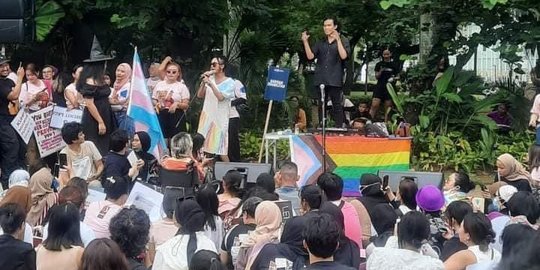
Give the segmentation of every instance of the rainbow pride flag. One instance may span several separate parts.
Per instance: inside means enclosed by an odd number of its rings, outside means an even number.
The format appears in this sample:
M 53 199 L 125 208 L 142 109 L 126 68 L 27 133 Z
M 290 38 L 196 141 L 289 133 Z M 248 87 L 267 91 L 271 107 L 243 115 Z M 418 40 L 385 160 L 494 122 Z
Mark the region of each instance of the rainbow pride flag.
M 326 145 L 327 155 L 332 161 L 331 165 L 335 165 L 333 172 L 341 176 L 344 181 L 344 196 L 359 196 L 359 181 L 362 174 L 367 173 L 372 173 L 376 174 L 379 170 L 402 171 L 408 171 L 410 164 L 411 140 L 407 138 L 370 138 L 358 136 L 326 136 Z M 299 182 L 300 186 L 313 183 L 322 170 L 302 170 L 303 167 L 311 167 L 304 164 L 320 164 L 322 159 L 315 161 L 315 159 L 309 160 L 305 160 L 306 153 L 322 153 L 322 136 L 314 136 L 318 143 L 317 145 L 299 143 L 308 140 L 309 135 L 295 136 L 301 138 L 291 139 L 291 152 L 297 154 L 292 156 L 293 161 L 298 164 L 303 164 L 299 166 L 301 178 Z M 308 145 L 310 149 L 305 149 Z M 306 137 L 304 140 L 300 137 Z

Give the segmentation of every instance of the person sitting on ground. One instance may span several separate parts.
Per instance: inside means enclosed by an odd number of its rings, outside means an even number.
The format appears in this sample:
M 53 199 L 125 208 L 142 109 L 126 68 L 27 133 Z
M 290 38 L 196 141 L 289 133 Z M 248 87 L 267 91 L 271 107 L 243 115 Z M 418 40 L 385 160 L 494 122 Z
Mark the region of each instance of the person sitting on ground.
M 427 246 L 422 244 L 430 237 L 430 225 L 428 219 L 423 213 L 416 211 L 411 211 L 403 216 L 397 226 L 397 237 L 393 237 L 389 239 L 385 247 L 381 248 L 375 248 L 367 261 L 367 270 L 389 270 L 393 269 L 412 270 L 429 270 L 444 269 L 443 263 L 438 259 L 425 255 Z
M 379 204 L 389 204 L 389 201 L 382 186 L 382 181 L 380 177 L 374 174 L 363 174 L 360 179 L 360 191 L 362 195 L 358 200 L 363 204 L 369 214 L 369 217 L 372 219 L 374 207 Z
M 32 205 L 31 192 L 27 187 L 19 186 L 14 186 L 9 188 L 6 193 L 4 197 L 0 201 L 0 207 L 7 204 L 14 203 L 22 207 L 26 216 L 30 210 Z M 32 228 L 28 222 L 25 222 L 24 235 L 23 240 L 27 243 L 33 245 L 33 232 Z M 4 233 L 1 227 L 0 229 L 0 235 Z
M 79 215 L 84 208 L 85 198 L 81 191 L 79 187 L 73 186 L 66 186 L 59 192 L 58 197 L 58 203 L 61 204 L 70 203 L 76 206 L 79 211 Z M 83 244 L 83 246 L 87 246 L 92 240 L 96 238 L 94 231 L 90 227 L 84 223 L 79 219 L 80 236 Z M 48 230 L 49 224 L 47 223 L 43 228 L 43 240 L 46 240 L 48 237 Z
M 418 190 L 416 195 L 416 199 L 418 207 L 426 216 L 430 223 L 430 229 L 431 235 L 429 239 L 429 243 L 439 257 L 440 256 L 443 245 L 446 240 L 443 236 L 443 233 L 448 231 L 442 218 L 442 209 L 444 205 L 444 196 L 440 189 L 433 185 L 427 185 Z
M 241 200 L 242 195 L 242 191 L 240 187 L 242 183 L 243 177 L 237 170 L 229 170 L 223 177 L 222 185 L 223 187 L 223 193 L 218 195 L 219 204 L 218 211 L 219 215 L 223 218 L 225 218 L 231 210 L 237 207 Z
M 36 261 L 37 269 L 44 270 L 54 270 L 59 269 L 72 270 L 76 270 L 80 269 L 82 256 L 84 249 L 80 234 L 80 226 L 79 209 L 73 203 L 65 203 L 52 207 L 49 214 L 48 232 L 48 236 L 41 245 L 36 248 Z
M 497 105 L 497 109 L 487 114 L 487 116 L 493 120 L 497 125 L 499 129 L 504 129 L 508 130 L 511 128 L 513 119 L 512 118 L 508 111 L 509 110 L 508 105 L 504 103 L 501 103 Z
M 307 130 L 307 122 L 306 113 L 301 107 L 299 103 L 299 99 L 298 96 L 290 96 L 288 104 L 291 111 L 291 118 L 290 120 L 291 126 L 290 126 L 293 131 L 297 129 L 301 132 L 306 132 Z
M 400 217 L 411 211 L 415 211 L 417 209 L 416 196 L 418 191 L 418 187 L 414 179 L 408 178 L 404 178 L 399 184 L 398 191 L 395 198 L 388 185 L 386 193 L 391 203 L 396 209 L 396 212 L 399 218 Z
M 37 172 L 33 173 L 30 179 L 29 187 L 32 193 L 32 206 L 27 216 L 27 222 L 33 227 L 43 225 L 44 220 L 50 208 L 56 204 L 58 200 L 58 195 L 52 187 L 54 177 L 51 173 L 51 171 L 41 159 L 36 165 Z
M 172 137 L 170 142 L 171 146 L 171 157 L 165 157 L 161 164 L 164 169 L 178 171 L 189 171 L 193 170 L 193 172 L 198 174 L 197 178 L 202 182 L 204 179 L 204 174 L 197 165 L 197 161 L 192 158 L 192 153 L 193 143 L 191 137 L 188 133 L 184 132 L 180 132 Z
M 106 238 L 99 238 L 94 240 L 88 245 L 84 251 L 82 259 L 82 265 L 80 269 L 85 270 L 129 270 L 127 261 L 125 256 L 116 242 Z
M 204 229 L 204 234 L 215 243 L 216 250 L 220 247 L 224 234 L 223 223 L 218 213 L 218 204 L 219 206 L 218 197 L 214 188 L 209 184 L 205 184 L 197 191 L 196 198 L 197 202 L 202 208 L 205 215 L 206 223 Z
M 394 234 L 394 230 L 398 217 L 398 215 L 394 209 L 390 205 L 386 204 L 378 204 L 374 210 L 374 215 L 372 221 L 374 228 L 378 235 L 371 237 L 371 243 L 366 249 L 366 254 L 368 258 L 373 251 L 374 247 L 384 247 L 386 244 L 388 239 Z
M 468 175 L 464 172 L 458 172 L 450 174 L 444 184 L 443 191 L 445 199 L 445 205 L 448 206 L 451 202 L 459 200 L 468 201 L 468 193 L 475 188 L 475 184 L 471 181 Z
M 318 211 L 322 203 L 326 201 L 326 198 L 322 190 L 319 186 L 314 184 L 310 185 L 307 185 L 301 188 L 300 192 L 301 208 L 300 213 L 301 215 L 310 216 Z
M 154 243 L 149 243 L 149 237 L 150 221 L 148 215 L 143 210 L 132 207 L 130 208 L 124 208 L 115 216 L 111 220 L 109 227 L 111 235 L 111 239 L 117 243 L 127 259 L 130 270 L 145 270 L 149 269 L 155 247 Z M 144 261 L 140 258 L 141 254 L 145 254 Z M 147 253 L 146 249 L 148 243 L 150 247 Z
M 482 213 L 469 213 L 464 218 L 458 233 L 461 242 L 467 245 L 468 249 L 457 252 L 445 261 L 445 270 L 461 269 L 465 269 L 472 266 L 477 264 L 488 265 L 495 265 L 500 261 L 501 255 L 498 251 L 488 246 L 494 241 L 495 233 L 492 229 L 491 224 L 487 217 Z
M 220 261 L 219 255 L 212 251 L 204 250 L 200 250 L 193 255 L 192 262 L 188 270 L 225 270 L 226 268 Z
M 0 257 L 0 264 L 3 269 L 36 269 L 36 254 L 31 244 L 26 243 L 22 240 L 24 235 L 26 214 L 24 209 L 19 205 L 15 203 L 7 203 L 0 206 L 0 226 L 4 232 L 0 236 Z
M 150 231 L 150 237 L 155 243 L 156 247 L 158 247 L 167 241 L 175 236 L 178 231 L 178 225 L 174 220 L 174 210 L 176 207 L 177 200 L 179 197 L 179 192 L 182 192 L 182 190 L 176 187 L 167 187 L 164 192 L 164 195 L 162 205 L 163 213 L 166 215 L 163 219 L 156 221 L 151 224 Z
M 361 101 L 358 103 L 357 110 L 352 114 L 351 119 L 362 118 L 371 119 L 371 114 L 369 113 L 370 107 L 369 102 L 363 101 Z
M 302 233 L 303 240 L 304 238 L 303 244 L 309 254 L 309 265 L 304 269 L 309 270 L 320 270 L 324 269 L 341 270 L 351 270 L 356 268 L 354 268 L 343 265 L 338 262 L 334 261 L 334 254 L 338 247 L 339 240 L 341 236 L 342 230 L 333 217 L 326 213 L 322 213 L 321 215 L 308 218 Z
M 303 245 L 303 241 L 302 232 L 309 217 L 303 216 L 296 216 L 288 220 L 284 225 L 282 234 L 280 238 L 280 243 L 274 244 L 268 244 L 264 246 L 253 263 L 252 269 L 272 269 L 272 265 L 277 266 L 279 261 L 285 261 L 290 268 L 295 270 L 304 268 L 308 263 L 309 259 L 309 255 Z
M 88 204 L 86 200 L 88 196 L 89 191 L 88 190 L 88 185 L 87 181 L 81 178 L 77 177 L 73 177 L 73 178 L 69 180 L 65 186 L 65 187 L 70 186 L 78 187 L 79 189 L 82 193 L 82 197 L 81 201 L 84 203 L 81 206 L 81 211 L 80 213 L 81 221 L 84 220 L 86 209 L 88 205 Z M 84 243 L 84 238 L 83 241 Z
M 540 235 L 535 231 L 530 237 L 526 238 L 519 242 L 517 242 L 511 246 L 509 248 L 507 255 L 503 256 L 502 257 L 496 269 L 504 270 L 519 269 L 538 269 L 538 265 L 540 265 L 540 256 L 538 256 L 538 250 L 540 250 Z
M 148 133 L 144 131 L 139 131 L 135 133 L 133 139 L 131 143 L 131 146 L 137 157 L 139 159 L 144 161 L 144 165 L 139 169 L 139 175 L 135 178 L 147 183 L 149 175 L 154 172 L 157 161 L 153 154 L 148 152 L 151 146 L 151 139 Z
M 250 270 L 254 260 L 264 246 L 269 243 L 277 243 L 279 240 L 280 230 L 282 222 L 282 216 L 279 207 L 274 202 L 266 201 L 262 201 L 256 208 L 255 215 L 256 229 L 250 233 L 245 241 L 241 242 L 240 250 L 235 266 L 235 270 Z
M 528 239 L 533 239 L 539 235 L 538 231 L 529 226 L 522 224 L 509 224 L 504 230 L 500 238 L 503 244 L 502 246 L 501 261 L 506 257 L 511 255 L 513 250 L 519 249 L 518 244 L 521 243 L 526 243 Z M 524 267 L 520 269 L 525 269 Z
M 297 165 L 293 162 L 286 161 L 282 164 L 279 171 L 275 175 L 276 187 L 277 187 L 275 191 L 278 195 L 281 200 L 290 201 L 292 205 L 294 211 L 294 215 L 299 215 L 300 211 L 300 200 L 298 196 L 298 191 L 297 182 L 300 177 L 298 174 L 298 169 Z
M 187 198 L 181 201 L 179 200 L 176 205 L 175 216 L 180 228 L 176 236 L 163 244 L 157 248 L 153 269 L 168 270 L 188 270 L 195 253 L 200 250 L 207 250 L 216 252 L 215 244 L 204 234 L 203 230 L 206 222 L 204 213 L 201 207 L 195 200 Z
M 228 269 L 233 270 L 236 260 L 240 246 L 240 238 L 247 238 L 249 233 L 255 230 L 256 226 L 255 216 L 256 208 L 261 201 L 262 203 L 262 199 L 258 197 L 251 197 L 246 200 L 243 205 L 242 210 L 242 223 L 235 225 L 229 230 L 228 230 L 223 239 L 220 250 L 220 257 L 222 262 L 226 265 Z
M 137 160 L 136 164 L 131 164 L 127 157 L 128 144 L 129 140 L 128 133 L 124 130 L 118 129 L 111 133 L 110 137 L 109 152 L 105 157 L 104 170 L 102 176 L 102 181 L 110 177 L 124 177 L 126 181 L 131 182 L 139 173 L 139 169 L 144 166 L 144 162 L 141 158 Z
M 321 206 L 318 212 L 321 214 L 325 213 L 331 215 L 336 221 L 340 230 L 340 236 L 338 240 L 338 246 L 334 253 L 334 261 L 338 262 L 338 263 L 358 269 L 360 262 L 360 250 L 358 245 L 351 239 L 346 236 L 343 229 L 345 226 L 345 219 L 343 214 L 337 206 L 331 202 L 324 202 Z
M 105 189 L 106 197 L 105 201 L 100 201 L 92 202 L 88 207 L 86 211 L 85 217 L 83 222 L 93 230 L 97 238 L 109 238 L 110 236 L 109 225 L 111 220 L 122 208 L 127 201 L 129 189 L 129 181 L 128 183 L 124 177 L 109 177 L 102 182 Z
M 520 223 L 528 225 L 536 229 L 540 228 L 538 221 L 540 217 L 540 204 L 537 198 L 533 195 L 525 191 L 519 191 L 512 195 L 507 204 L 508 206 L 509 213 L 511 217 L 511 223 Z
M 320 175 L 317 181 L 317 185 L 323 190 L 327 200 L 340 208 L 343 215 L 346 218 L 344 226 L 345 235 L 356 243 L 361 250 L 363 248 L 362 241 L 362 230 L 359 215 L 356 209 L 351 203 L 347 202 L 342 199 L 343 187 L 343 179 L 335 173 L 325 173 Z
M 73 177 L 78 177 L 87 181 L 90 188 L 100 188 L 102 187 L 99 181 L 104 168 L 102 157 L 98 149 L 92 141 L 85 141 L 85 136 L 81 124 L 74 122 L 64 124 L 61 130 L 63 140 L 67 145 L 65 148 L 61 150 L 60 154 L 66 154 L 67 158 L 67 167 L 60 169 L 66 173 L 65 180 L 66 182 Z
M 30 178 L 30 174 L 26 170 L 22 169 L 18 169 L 14 171 L 10 174 L 9 181 L 9 188 L 16 186 L 28 187 Z
M 455 201 L 450 203 L 446 209 L 444 215 L 446 222 L 448 232 L 442 235 L 446 238 L 446 241 L 444 242 L 440 257 L 442 261 L 446 261 L 452 255 L 462 250 L 466 250 L 467 246 L 460 241 L 458 233 L 462 222 L 465 216 L 470 213 L 473 213 L 473 208 L 469 203 L 462 201 Z
M 498 156 L 496 163 L 498 175 L 498 181 L 502 181 L 517 188 L 519 192 L 520 191 L 525 191 L 532 192 L 531 185 L 532 179 L 530 173 L 524 168 L 522 164 L 517 161 L 512 155 L 506 153 Z

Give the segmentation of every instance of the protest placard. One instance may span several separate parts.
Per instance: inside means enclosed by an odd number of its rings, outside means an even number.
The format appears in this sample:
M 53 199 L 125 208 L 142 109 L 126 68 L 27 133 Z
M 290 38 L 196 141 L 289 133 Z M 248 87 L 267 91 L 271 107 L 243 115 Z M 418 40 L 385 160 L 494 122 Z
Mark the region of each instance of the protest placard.
M 74 122 L 81 123 L 83 111 L 78 109 L 68 110 L 67 108 L 59 106 L 54 106 L 50 123 L 50 127 L 54 128 L 61 129 L 65 123 L 72 122 Z
M 127 200 L 126 205 L 133 205 L 138 208 L 143 210 L 147 213 L 152 223 L 162 218 L 162 210 L 163 194 L 160 193 L 144 185 L 139 182 L 135 182 Z
M 11 123 L 12 126 L 17 132 L 26 144 L 28 144 L 29 140 L 30 139 L 32 134 L 35 127 L 35 123 L 34 122 L 30 116 L 25 110 L 21 109 Z
M 290 70 L 282 68 L 274 67 L 269 67 L 268 72 L 267 83 L 265 88 L 264 99 L 267 100 L 281 101 L 285 100 L 286 96 L 289 76 Z
M 53 111 L 53 105 L 45 108 L 30 115 L 35 124 L 34 133 L 39 151 L 41 157 L 44 157 L 61 150 L 66 145 L 62 138 L 60 130 L 51 128 L 50 126 L 50 122 Z

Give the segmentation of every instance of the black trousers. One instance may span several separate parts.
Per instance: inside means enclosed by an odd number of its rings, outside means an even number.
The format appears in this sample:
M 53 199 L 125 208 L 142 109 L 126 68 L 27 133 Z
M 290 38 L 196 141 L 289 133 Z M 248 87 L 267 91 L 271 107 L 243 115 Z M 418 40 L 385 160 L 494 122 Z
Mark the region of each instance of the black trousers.
M 329 86 L 325 86 L 325 100 L 324 105 L 328 104 L 328 100 L 332 100 L 332 109 L 331 114 L 335 124 L 335 128 L 342 128 L 344 120 L 343 103 L 343 94 L 342 87 Z M 322 123 L 322 111 L 323 105 L 319 103 L 321 103 L 321 96 L 320 89 L 317 85 L 316 90 L 318 94 L 319 114 L 320 123 Z
M 229 118 L 228 135 L 228 156 L 231 162 L 241 162 L 240 147 L 239 133 L 240 127 L 240 119 L 239 117 Z
M 10 124 L 13 118 L 8 116 L 0 116 L 0 160 L 1 176 L 0 181 L 4 188 L 8 188 L 8 180 L 11 173 L 15 170 L 21 168 L 25 169 L 25 151 L 26 151 L 24 143 L 15 130 Z

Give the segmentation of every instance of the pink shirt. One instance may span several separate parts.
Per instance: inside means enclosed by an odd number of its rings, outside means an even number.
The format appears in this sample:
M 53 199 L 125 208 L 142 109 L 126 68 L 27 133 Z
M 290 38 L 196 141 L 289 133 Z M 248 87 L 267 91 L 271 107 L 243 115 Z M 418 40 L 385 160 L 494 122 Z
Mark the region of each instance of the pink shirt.
M 538 96 L 537 94 L 534 100 L 533 105 L 530 112 L 531 114 L 535 114 L 539 116 L 540 116 L 540 93 Z
M 342 208 L 341 206 L 341 210 L 344 216 L 345 229 L 345 235 L 354 242 L 358 244 L 359 249 L 363 249 L 362 242 L 362 228 L 360 223 L 358 214 L 356 210 L 353 205 L 348 202 L 343 201 L 344 203 Z M 341 201 L 338 202 L 341 204 Z
M 151 224 L 150 233 L 149 232 L 150 240 L 155 240 L 156 247 L 161 245 L 167 241 L 173 238 L 177 233 L 180 228 L 175 225 L 174 221 L 164 220 L 166 219 L 161 219 Z
M 110 224 L 111 219 L 123 208 L 112 202 L 105 200 L 107 201 L 100 201 L 91 203 L 86 211 L 85 217 L 83 222 L 87 225 L 94 231 L 96 238 L 110 238 L 109 224 Z

